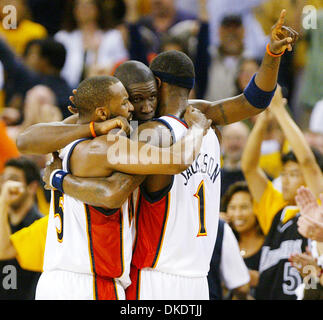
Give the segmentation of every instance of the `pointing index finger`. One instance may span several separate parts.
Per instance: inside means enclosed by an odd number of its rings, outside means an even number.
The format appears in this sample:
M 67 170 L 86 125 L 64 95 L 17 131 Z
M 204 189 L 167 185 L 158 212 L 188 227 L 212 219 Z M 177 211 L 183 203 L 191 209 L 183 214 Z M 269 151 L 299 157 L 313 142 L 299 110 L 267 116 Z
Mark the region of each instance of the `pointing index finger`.
M 280 16 L 277 22 L 276 28 L 277 27 L 279 28 L 282 27 L 285 21 L 286 11 L 287 10 L 283 9 L 280 14 Z

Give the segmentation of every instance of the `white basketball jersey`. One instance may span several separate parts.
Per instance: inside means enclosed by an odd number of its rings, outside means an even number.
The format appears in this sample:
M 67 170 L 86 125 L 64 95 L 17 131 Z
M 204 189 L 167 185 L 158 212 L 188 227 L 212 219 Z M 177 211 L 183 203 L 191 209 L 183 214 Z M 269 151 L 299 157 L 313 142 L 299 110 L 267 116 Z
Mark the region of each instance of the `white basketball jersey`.
M 203 139 L 201 148 L 197 157 L 189 168 L 180 174 L 175 175 L 170 189 L 165 191 L 165 195 L 159 199 L 151 200 L 141 187 L 136 213 L 136 235 L 132 263 L 137 269 L 152 268 L 162 272 L 192 277 L 200 277 L 207 276 L 217 234 L 220 200 L 220 147 L 218 139 L 213 129 L 209 129 Z M 186 123 L 171 115 L 159 118 L 171 131 L 175 142 L 180 140 L 187 132 Z
M 132 251 L 131 227 L 129 222 L 128 201 L 123 204 L 122 208 L 113 210 L 107 210 L 102 208 L 90 206 L 56 190 L 52 192 L 44 260 L 44 272 L 56 270 L 61 270 L 92 275 L 93 277 L 93 288 L 100 299 L 100 289 L 105 283 L 99 279 L 115 278 L 125 289 L 130 283 L 129 275 Z M 69 167 L 69 158 L 75 146 L 84 139 L 75 141 L 64 148 L 60 154 L 63 161 L 63 170 L 70 172 Z

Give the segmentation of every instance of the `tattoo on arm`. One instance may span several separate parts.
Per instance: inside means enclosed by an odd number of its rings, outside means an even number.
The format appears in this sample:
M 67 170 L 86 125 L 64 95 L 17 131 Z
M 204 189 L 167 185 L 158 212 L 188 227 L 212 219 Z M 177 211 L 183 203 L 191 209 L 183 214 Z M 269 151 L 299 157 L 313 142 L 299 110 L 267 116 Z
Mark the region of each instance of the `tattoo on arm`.
M 225 114 L 225 113 L 222 103 L 220 103 L 219 106 L 222 118 L 225 125 L 229 124 L 228 123 L 228 120 Z

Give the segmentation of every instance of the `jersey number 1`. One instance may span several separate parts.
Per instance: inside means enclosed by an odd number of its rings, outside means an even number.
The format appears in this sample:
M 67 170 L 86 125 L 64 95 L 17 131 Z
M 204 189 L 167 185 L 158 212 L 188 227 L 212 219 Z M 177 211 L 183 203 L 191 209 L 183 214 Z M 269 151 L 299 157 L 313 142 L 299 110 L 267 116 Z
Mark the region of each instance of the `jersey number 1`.
M 202 180 L 198 187 L 197 192 L 193 195 L 198 199 L 199 213 L 199 230 L 197 236 L 197 237 L 202 236 L 207 236 L 207 232 L 205 226 L 205 190 L 204 181 Z

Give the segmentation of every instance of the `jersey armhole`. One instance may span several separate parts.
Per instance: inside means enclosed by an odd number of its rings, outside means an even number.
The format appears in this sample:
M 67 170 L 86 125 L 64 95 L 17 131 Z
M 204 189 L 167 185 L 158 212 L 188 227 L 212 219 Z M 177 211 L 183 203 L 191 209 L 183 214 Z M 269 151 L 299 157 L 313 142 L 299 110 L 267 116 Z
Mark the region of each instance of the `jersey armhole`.
M 159 122 L 163 124 L 170 130 L 172 138 L 173 141 L 172 141 L 174 145 L 176 143 L 176 139 L 175 134 L 173 129 L 168 122 L 162 119 L 156 118 L 158 119 L 152 119 L 152 121 L 154 121 Z
M 87 209 L 92 208 L 105 216 L 110 216 L 116 213 L 120 210 L 120 208 L 110 209 L 101 207 L 93 206 L 86 204 Z
M 72 154 L 72 153 L 75 148 L 79 143 L 84 141 L 87 140 L 92 140 L 89 138 L 82 138 L 84 139 L 80 139 L 76 141 L 75 142 L 71 147 L 69 151 L 68 152 L 66 159 L 66 169 L 68 173 L 72 174 L 70 168 L 70 158 Z
M 144 199 L 150 203 L 152 204 L 158 202 L 164 198 L 168 194 L 172 187 L 174 182 L 174 176 L 172 176 L 172 180 L 170 184 L 161 190 L 160 190 L 156 192 L 148 193 L 145 189 L 144 185 L 142 183 L 140 186 L 140 192 Z

